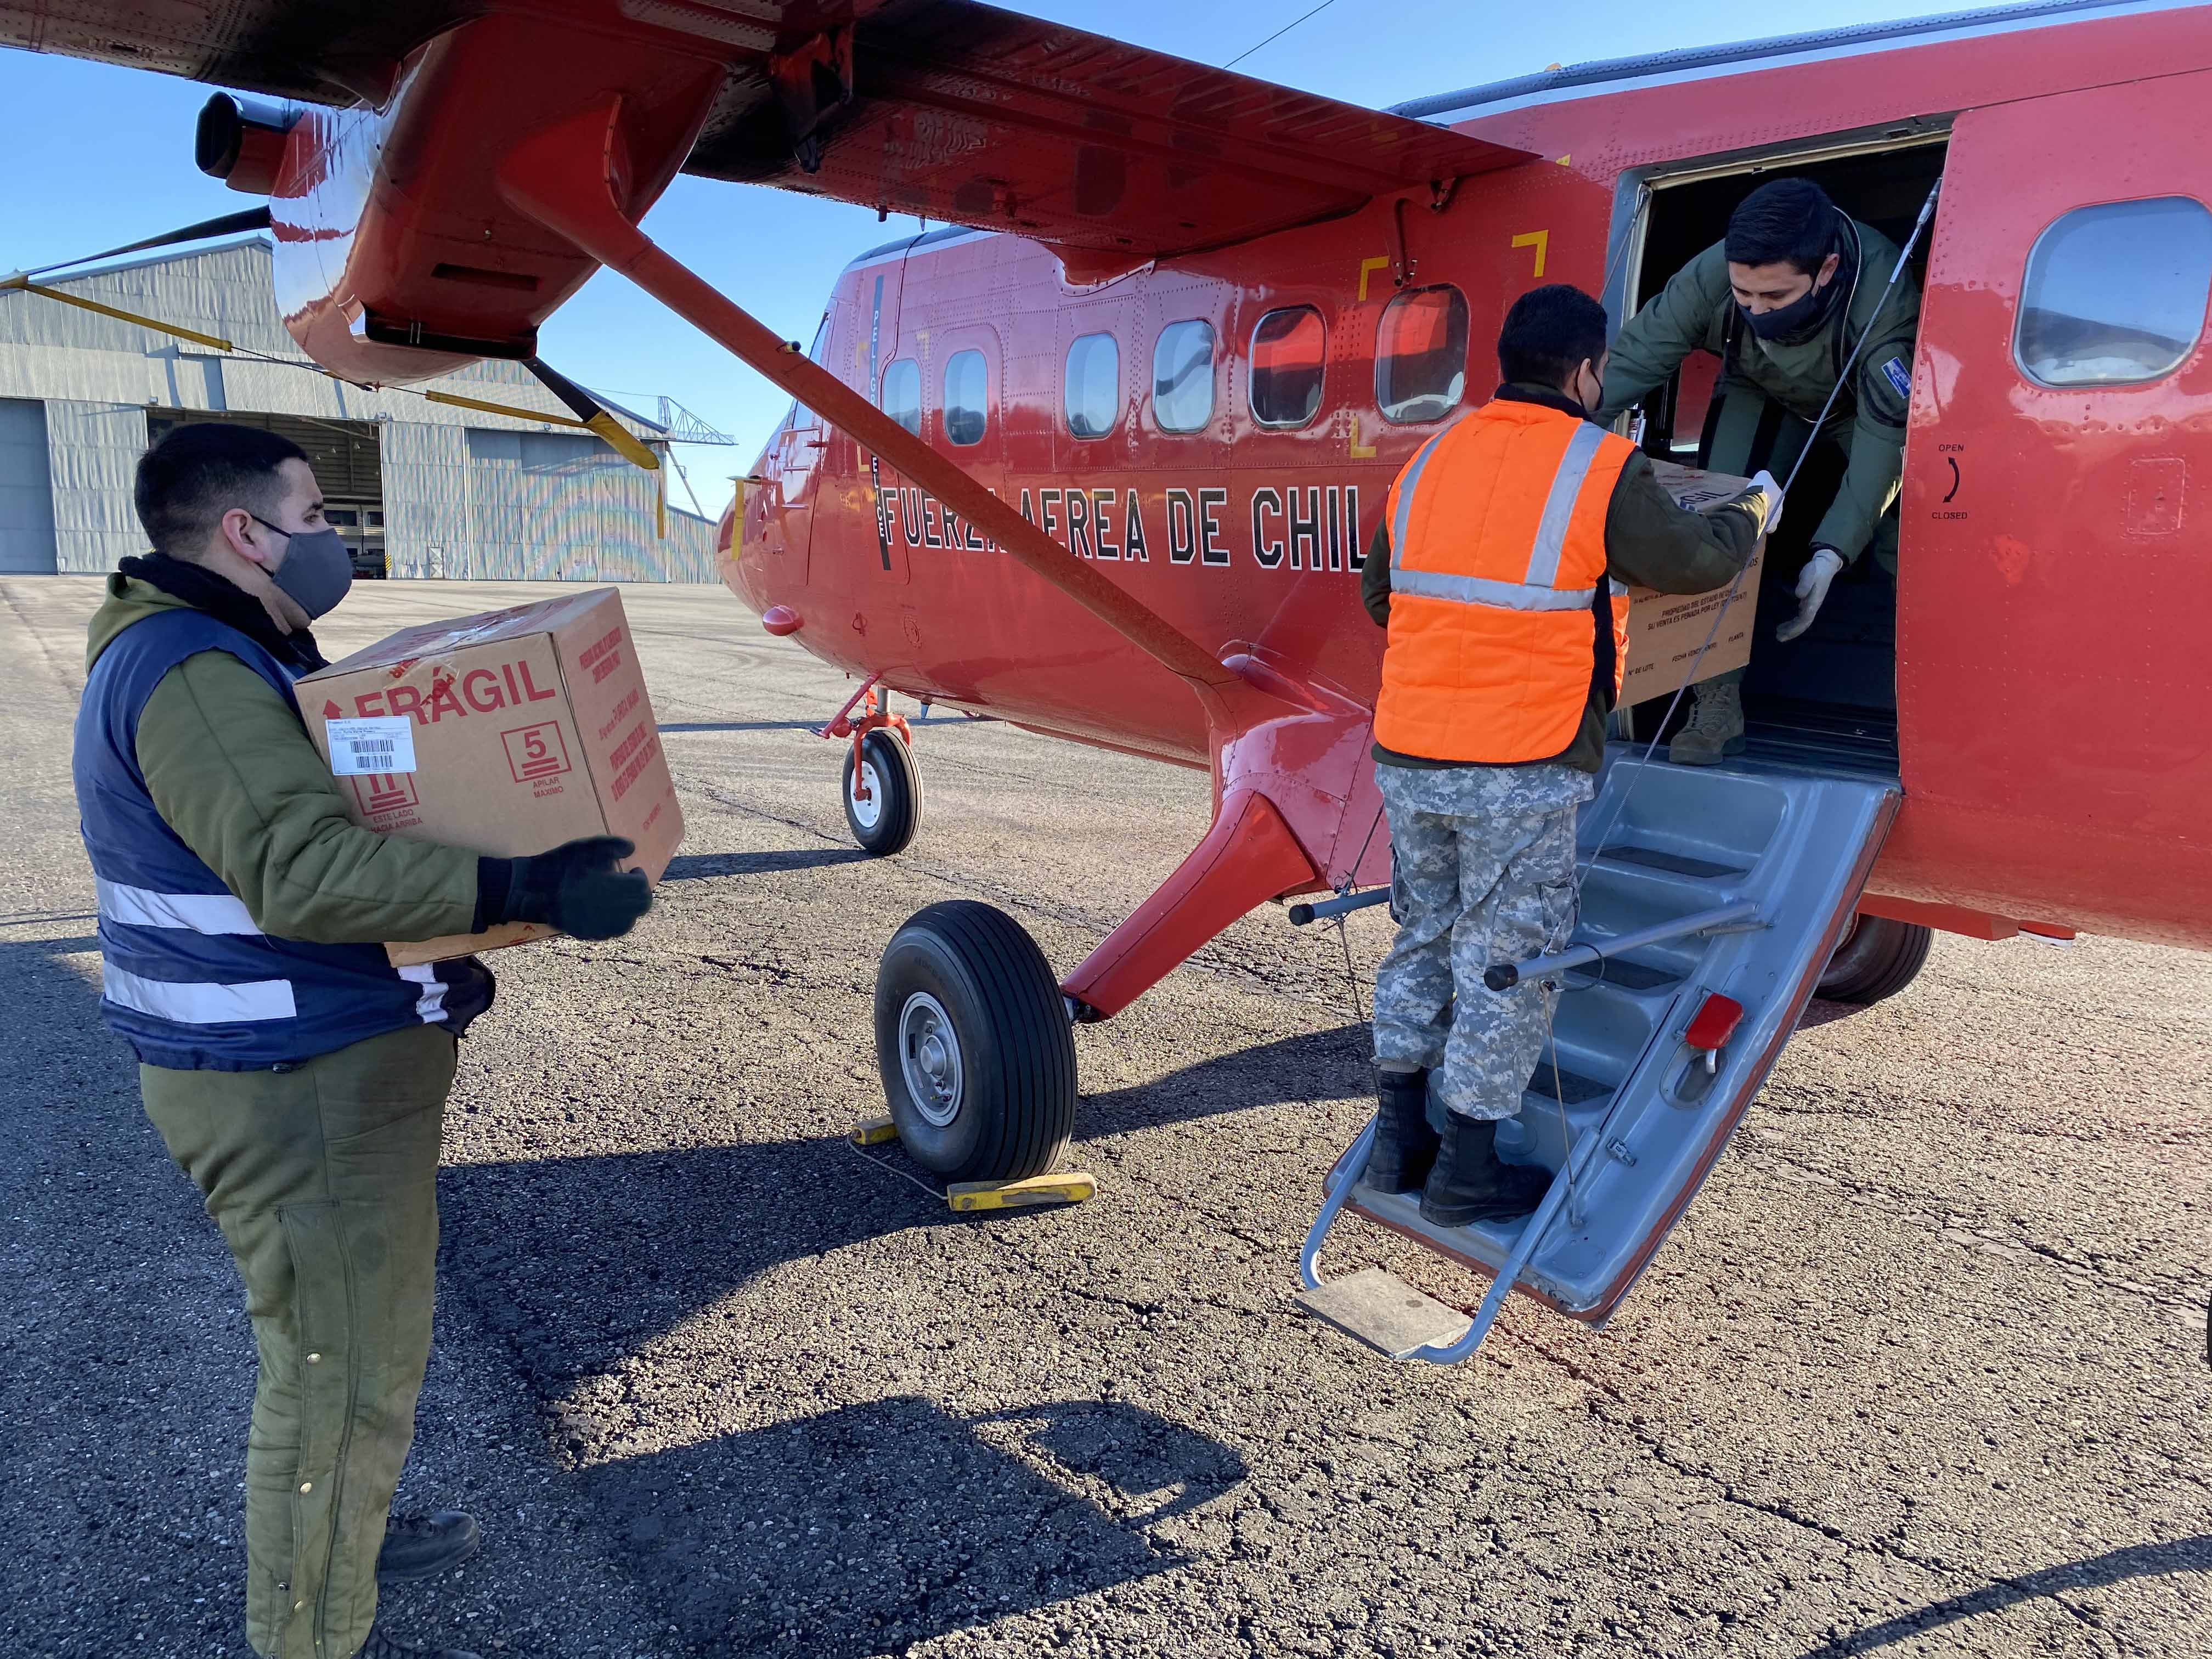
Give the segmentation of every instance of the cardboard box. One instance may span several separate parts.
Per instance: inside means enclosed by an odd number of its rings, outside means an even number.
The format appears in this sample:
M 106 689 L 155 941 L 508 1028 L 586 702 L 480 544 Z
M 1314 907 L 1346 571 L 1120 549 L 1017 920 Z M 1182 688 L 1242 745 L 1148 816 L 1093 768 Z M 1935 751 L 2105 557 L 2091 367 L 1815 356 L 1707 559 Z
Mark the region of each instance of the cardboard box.
M 684 822 L 658 738 L 656 722 L 617 590 L 605 588 L 404 630 L 298 682 L 296 694 L 311 733 L 348 799 L 354 822 L 378 831 L 462 846 L 494 857 L 533 854 L 577 837 L 605 834 L 630 838 L 639 849 L 624 867 L 641 869 L 657 884 L 683 836 Z M 556 931 L 543 925 L 509 922 L 483 933 L 388 945 L 392 963 L 402 967 L 524 942 Z
M 1701 595 L 1671 595 L 1632 586 L 1626 673 L 1619 702 L 1623 708 L 1650 698 L 1669 695 L 1688 681 L 1693 663 L 1699 681 L 1747 665 L 1752 651 L 1759 586 L 1766 548 L 1763 538 L 1730 602 L 1727 587 Z M 1703 511 L 1734 498 L 1747 486 L 1748 479 L 1660 461 L 1654 461 L 1655 477 L 1679 505 Z M 1701 660 L 1697 654 L 1713 629 L 1714 617 L 1725 601 L 1728 610 Z

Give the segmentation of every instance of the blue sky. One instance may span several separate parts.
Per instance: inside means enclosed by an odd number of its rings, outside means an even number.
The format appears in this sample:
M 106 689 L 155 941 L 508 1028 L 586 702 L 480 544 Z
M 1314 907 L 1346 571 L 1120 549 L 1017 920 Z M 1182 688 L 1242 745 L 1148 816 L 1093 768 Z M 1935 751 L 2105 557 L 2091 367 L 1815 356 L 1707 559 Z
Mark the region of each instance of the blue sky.
M 1565 6 L 1469 5 L 1464 0 L 1339 0 L 1237 65 L 1241 72 L 1372 106 L 1576 62 L 1955 9 L 1959 0 L 1805 0 L 1787 8 L 1736 0 L 1584 0 Z M 15 158 L 0 202 L 0 270 L 39 266 L 251 204 L 198 173 L 191 163 L 192 122 L 207 88 L 150 73 L 0 50 L 0 151 Z M 543 353 L 574 379 L 605 391 L 671 395 L 741 441 L 736 448 L 689 449 L 680 457 L 708 510 L 717 513 L 785 407 L 784 397 L 621 280 L 601 273 L 545 326 Z M 872 211 L 781 192 L 680 178 L 645 222 L 652 235 L 782 334 L 808 339 L 837 270 L 857 252 L 913 229 L 911 219 L 878 224 Z M 1196 60 L 1223 64 L 1308 9 L 1315 0 L 1249 0 L 1239 5 L 1195 6 L 1188 0 L 1033 0 L 1012 9 Z

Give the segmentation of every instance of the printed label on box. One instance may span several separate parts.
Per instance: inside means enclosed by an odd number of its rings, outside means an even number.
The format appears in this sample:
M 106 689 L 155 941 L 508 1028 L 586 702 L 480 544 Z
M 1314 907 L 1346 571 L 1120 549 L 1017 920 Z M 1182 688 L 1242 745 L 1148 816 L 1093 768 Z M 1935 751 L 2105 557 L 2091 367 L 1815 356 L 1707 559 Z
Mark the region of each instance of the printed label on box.
M 558 722 L 544 722 L 501 733 L 514 781 L 519 783 L 565 773 L 572 769 Z
M 326 721 L 331 773 L 339 776 L 410 774 L 417 770 L 411 720 L 406 716 L 376 718 L 332 719 Z

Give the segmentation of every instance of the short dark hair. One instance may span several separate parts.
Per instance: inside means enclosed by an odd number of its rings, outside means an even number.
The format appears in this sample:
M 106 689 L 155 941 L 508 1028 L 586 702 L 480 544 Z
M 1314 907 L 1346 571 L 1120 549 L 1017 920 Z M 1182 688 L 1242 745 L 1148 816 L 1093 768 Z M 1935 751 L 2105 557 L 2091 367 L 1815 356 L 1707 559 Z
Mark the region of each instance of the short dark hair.
M 155 550 L 174 556 L 189 556 L 203 548 L 224 513 L 241 507 L 264 518 L 273 516 L 283 494 L 277 471 L 285 461 L 308 459 L 299 446 L 272 431 L 243 424 L 196 422 L 173 427 L 142 456 L 136 471 L 134 501 L 137 515 Z
M 1814 275 L 1828 254 L 1836 248 L 1838 210 L 1822 188 L 1808 179 L 1778 179 L 1759 187 L 1741 201 L 1730 216 L 1725 239 L 1725 258 L 1731 262 L 1755 267 L 1786 261 L 1802 274 Z
M 1508 311 L 1497 347 L 1504 380 L 1560 387 L 1583 360 L 1596 364 L 1607 349 L 1607 317 L 1601 304 L 1571 284 L 1550 284 L 1525 292 Z

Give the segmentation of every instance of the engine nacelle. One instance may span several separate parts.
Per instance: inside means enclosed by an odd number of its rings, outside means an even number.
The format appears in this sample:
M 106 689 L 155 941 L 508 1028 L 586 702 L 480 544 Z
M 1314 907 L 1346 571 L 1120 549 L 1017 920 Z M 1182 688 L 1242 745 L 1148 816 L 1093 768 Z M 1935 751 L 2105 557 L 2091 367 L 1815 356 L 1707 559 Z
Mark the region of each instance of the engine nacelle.
M 275 191 L 285 155 L 288 137 L 300 112 L 286 106 L 220 92 L 209 99 L 198 117 L 195 141 L 195 161 L 200 171 L 244 193 L 268 196 Z

